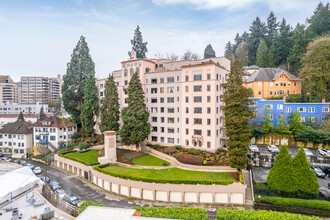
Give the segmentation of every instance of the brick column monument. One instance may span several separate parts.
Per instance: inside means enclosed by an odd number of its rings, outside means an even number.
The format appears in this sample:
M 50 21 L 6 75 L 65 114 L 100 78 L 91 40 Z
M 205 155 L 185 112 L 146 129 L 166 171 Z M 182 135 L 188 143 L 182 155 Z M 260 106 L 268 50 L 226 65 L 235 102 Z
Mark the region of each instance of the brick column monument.
M 99 156 L 98 161 L 100 164 L 109 163 L 115 163 L 117 158 L 116 157 L 116 136 L 117 132 L 113 131 L 106 131 L 102 134 L 104 134 L 104 157 L 100 157 Z

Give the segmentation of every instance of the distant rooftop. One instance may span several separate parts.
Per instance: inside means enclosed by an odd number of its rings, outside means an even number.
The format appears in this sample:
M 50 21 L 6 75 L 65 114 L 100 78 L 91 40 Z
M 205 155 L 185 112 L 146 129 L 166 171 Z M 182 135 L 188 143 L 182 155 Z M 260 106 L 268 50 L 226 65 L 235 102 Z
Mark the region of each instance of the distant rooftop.
M 28 122 L 23 121 L 19 121 L 19 122 L 8 123 L 2 126 L 1 130 L 0 128 L 0 133 L 5 134 L 32 134 L 33 132 L 32 124 Z
M 273 81 L 278 77 L 284 72 L 291 80 L 300 80 L 298 77 L 292 74 L 287 71 L 280 68 L 261 68 L 257 71 L 253 72 L 253 73 L 246 81 L 247 83 L 255 81 Z

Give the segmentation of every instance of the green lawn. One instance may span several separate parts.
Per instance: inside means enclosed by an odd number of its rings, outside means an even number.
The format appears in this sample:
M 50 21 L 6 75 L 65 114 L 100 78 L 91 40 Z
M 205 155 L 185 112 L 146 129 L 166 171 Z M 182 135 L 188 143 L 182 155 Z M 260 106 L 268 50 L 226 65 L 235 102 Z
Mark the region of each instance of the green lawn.
M 80 153 L 82 152 L 77 152 L 65 154 L 65 157 L 71 159 L 77 159 L 82 161 L 87 165 L 95 164 L 98 163 L 98 151 L 96 150 L 91 150 L 86 152 Z
M 179 183 L 194 184 L 198 183 L 203 184 L 217 184 L 226 185 L 235 182 L 234 177 L 230 173 L 226 172 L 215 172 L 193 171 L 176 168 L 164 169 L 156 170 L 158 169 L 140 169 L 124 167 L 121 167 L 113 165 L 100 165 L 95 167 L 95 169 L 106 174 L 126 179 L 128 179 L 149 182 L 168 183 L 181 184 Z
M 165 166 L 162 164 L 166 163 L 168 165 L 164 165 L 169 167 L 170 163 L 164 160 L 158 158 L 151 155 L 147 155 L 137 158 L 133 159 L 133 163 L 136 165 L 148 166 Z

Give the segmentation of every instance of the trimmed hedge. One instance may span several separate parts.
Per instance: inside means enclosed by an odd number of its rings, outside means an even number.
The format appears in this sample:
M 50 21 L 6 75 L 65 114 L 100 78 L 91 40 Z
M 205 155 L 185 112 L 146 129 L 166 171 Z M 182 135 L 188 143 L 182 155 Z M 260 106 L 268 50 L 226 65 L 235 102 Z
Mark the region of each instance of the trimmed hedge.
M 115 166 L 107 162 L 107 164 L 103 164 L 95 166 L 94 169 L 95 170 L 105 174 L 124 179 L 127 179 L 137 181 L 156 183 L 162 183 L 181 184 L 190 184 L 194 185 L 199 184 L 206 185 L 210 185 L 214 184 L 219 185 L 228 185 L 233 183 L 237 181 L 229 180 L 207 180 L 203 181 L 197 180 L 175 180 L 169 179 L 151 178 L 139 177 L 129 176 L 124 173 L 120 174 L 116 173 L 106 170 L 102 169 L 108 166 Z
M 182 208 L 162 207 L 131 207 L 134 209 L 140 212 L 143 217 L 163 218 L 172 219 L 177 219 L 202 220 L 206 220 L 208 219 L 207 212 L 205 209 L 201 208 Z
M 239 210 L 219 209 L 221 210 L 217 210 L 217 220 L 227 220 L 231 219 L 236 220 L 247 220 L 245 219 L 254 220 L 258 220 L 262 219 L 267 220 L 321 220 L 321 218 L 315 217 L 304 216 L 297 214 L 292 214 L 283 212 L 265 211 L 259 211 L 243 210 Z
M 91 201 L 84 201 L 81 205 L 78 210 L 78 215 L 79 215 L 89 206 L 93 206 L 104 207 L 104 205 L 100 203 Z
M 294 198 L 289 198 L 273 197 L 269 197 L 261 196 L 259 200 L 258 196 L 255 196 L 255 201 L 258 202 L 263 202 L 271 204 L 280 205 L 282 206 L 299 207 L 327 210 L 330 211 L 330 203 L 329 201 L 321 200 L 310 200 Z
M 178 154 L 176 157 L 177 160 L 182 163 L 196 165 L 202 165 L 203 163 L 204 158 L 202 156 L 189 154 Z

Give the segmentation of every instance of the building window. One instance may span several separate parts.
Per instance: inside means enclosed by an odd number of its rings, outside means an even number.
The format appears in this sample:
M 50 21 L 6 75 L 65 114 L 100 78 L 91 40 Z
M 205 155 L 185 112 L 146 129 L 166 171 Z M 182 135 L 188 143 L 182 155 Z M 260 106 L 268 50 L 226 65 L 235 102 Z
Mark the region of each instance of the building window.
M 152 132 L 157 132 L 158 131 L 158 127 L 153 126 L 152 128 Z
M 298 85 L 296 84 L 298 83 L 294 82 L 294 86 Z
M 211 136 L 211 131 L 209 130 L 207 130 L 207 136 Z
M 187 74 L 185 77 L 185 81 L 189 81 L 189 76 Z
M 278 82 L 275 82 L 275 86 L 278 86 Z
M 136 67 L 136 72 L 139 76 L 140 73 L 140 71 L 139 67 Z
M 164 103 L 164 98 L 162 98 L 164 97 L 160 98 L 160 103 Z
M 298 107 L 297 110 L 299 112 L 306 112 L 306 108 L 304 107 Z
M 186 107 L 186 113 L 189 113 L 189 109 L 190 108 Z
M 202 125 L 202 119 L 200 118 L 194 118 L 194 124 L 197 124 Z
M 165 128 L 163 127 L 161 127 L 161 133 L 164 133 L 165 132 Z
M 291 112 L 291 107 L 286 107 L 286 112 Z
M 168 130 L 167 133 L 174 133 L 174 128 L 170 127 L 166 130 Z
M 157 98 L 151 98 L 151 103 L 157 103 Z
M 161 137 L 161 143 L 164 143 L 164 137 Z
M 263 107 L 266 109 L 273 109 L 273 105 L 267 104 Z
M 167 97 L 167 103 L 174 103 L 174 97 Z
M 261 91 L 258 91 L 258 95 L 261 95 Z
M 211 119 L 207 119 L 207 125 L 210 125 L 211 123 Z
M 200 74 L 196 75 L 194 75 L 194 81 L 198 81 L 202 80 L 202 75 Z
M 292 85 L 291 84 L 291 82 L 288 82 L 288 86 Z
M 157 117 L 152 117 L 151 120 L 152 118 L 152 122 L 157 122 Z
M 300 122 L 305 122 L 305 117 L 300 117 Z
M 210 80 L 211 78 L 211 74 L 207 74 L 207 80 Z
M 157 142 L 157 136 L 153 136 L 152 135 L 151 140 Z
M 57 140 L 56 139 L 56 137 L 54 136 L 50 136 L 50 140 L 53 141 Z
M 270 91 L 270 95 L 273 95 L 273 91 Z
M 168 119 L 168 123 L 174 123 L 175 121 L 176 120 L 172 117 L 169 117 Z
M 207 101 L 208 103 L 211 102 L 211 96 L 207 96 Z
M 189 92 L 189 86 L 185 86 L 185 92 Z
M 157 88 L 151 88 L 151 93 L 153 94 L 157 94 Z
M 174 93 L 174 87 L 167 87 L 167 93 Z
M 207 85 L 207 91 L 211 91 L 211 86 L 209 85 Z
M 277 107 L 277 109 L 282 110 L 283 110 L 283 105 L 282 104 L 278 104 Z
M 202 112 L 202 108 L 200 107 L 195 107 L 194 109 L 194 113 L 197 114 L 201 114 Z
M 262 82 L 258 82 L 258 86 L 262 86 Z
M 202 86 L 200 85 L 195 85 L 194 88 L 194 92 L 201 92 L 202 90 Z
M 164 107 L 159 108 L 162 110 L 159 112 L 164 113 Z
M 189 135 L 189 129 L 186 129 L 186 135 Z
M 187 147 L 189 144 L 189 140 L 186 140 L 185 143 Z
M 151 84 L 157 84 L 157 78 L 152 78 L 151 80 Z
M 311 122 L 315 122 L 315 117 L 309 117 L 309 121 Z
M 202 130 L 194 129 L 194 135 L 202 135 Z
M 199 103 L 202 102 L 202 96 L 194 96 L 194 101 L 195 103 Z
M 164 87 L 160 87 L 160 93 L 164 93 Z
M 322 107 L 322 112 L 329 112 L 329 107 Z
M 133 76 L 134 72 L 133 68 L 130 68 L 130 76 Z
M 309 112 L 312 113 L 313 112 L 314 114 L 315 110 L 315 107 L 309 107 Z
M 124 85 L 127 85 L 128 83 L 128 81 L 126 79 L 124 82 Z
M 189 118 L 185 118 L 186 124 L 189 124 Z
M 168 143 L 170 143 L 174 144 L 174 138 L 168 138 Z
M 174 77 L 167 77 L 167 83 L 173 83 L 174 81 Z
M 273 82 L 270 82 L 270 86 L 273 86 Z
M 189 97 L 187 95 L 185 98 L 185 102 L 188 103 L 189 103 Z
M 207 107 L 207 114 L 210 114 L 211 112 L 211 108 L 209 107 Z
M 273 116 L 274 115 L 270 114 L 268 116 L 270 120 L 273 120 Z
M 128 72 L 126 68 L 124 71 L 124 77 L 127 77 Z
M 168 107 L 168 113 L 174 113 L 174 107 Z
M 161 117 L 161 123 L 164 123 L 164 117 Z

